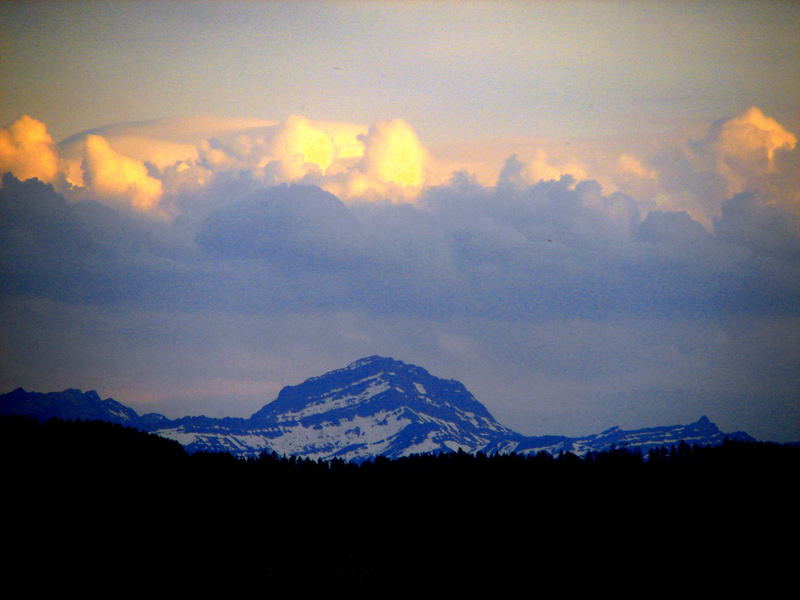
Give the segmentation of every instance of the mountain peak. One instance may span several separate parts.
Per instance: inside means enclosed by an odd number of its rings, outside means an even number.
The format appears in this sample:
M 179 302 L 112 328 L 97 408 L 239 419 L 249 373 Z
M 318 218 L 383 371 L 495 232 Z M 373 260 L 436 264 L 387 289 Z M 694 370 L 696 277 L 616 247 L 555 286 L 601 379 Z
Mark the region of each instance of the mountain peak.
M 377 396 L 415 384 L 414 388 L 418 391 L 425 380 L 431 379 L 443 381 L 430 375 L 424 368 L 387 357 L 372 355 L 357 360 L 340 369 L 333 370 L 318 376 L 312 377 L 297 385 L 287 386 L 282 389 L 276 399 L 254 414 L 253 418 L 262 419 L 275 414 L 300 411 L 307 415 L 310 406 L 318 406 L 312 412 L 317 413 L 322 412 L 322 405 L 332 403 L 341 409 L 343 404 L 350 406 L 366 403 Z
M 373 355 L 356 360 L 345 367 L 308 379 L 300 384 L 283 388 L 276 399 L 252 415 L 252 422 L 274 431 L 271 443 L 287 453 L 299 453 L 311 445 L 328 448 L 326 457 L 345 455 L 349 458 L 362 458 L 379 454 L 397 456 L 416 452 L 456 450 L 460 447 L 477 448 L 500 436 L 508 436 L 511 432 L 496 421 L 486 408 L 458 381 L 438 378 L 423 368 L 388 357 Z M 330 431 L 340 430 L 336 440 L 330 439 Z M 297 440 L 302 440 L 303 448 L 295 447 Z
M 390 357 L 385 357 L 377 355 L 372 355 L 370 356 L 364 357 L 356 360 L 346 366 L 345 368 L 352 368 L 366 364 L 383 361 L 390 360 L 395 360 Z
M 415 365 L 409 364 L 391 357 L 385 357 L 377 355 L 373 355 L 359 359 L 349 364 L 341 370 L 354 370 L 370 366 L 371 367 L 381 368 L 392 367 L 409 367 L 418 369 L 422 368 Z
M 373 355 L 352 362 L 345 367 L 333 370 L 318 376 L 312 377 L 303 382 L 300 386 L 309 386 L 312 382 L 334 384 L 343 384 L 354 378 L 365 378 L 371 376 L 385 375 L 385 377 L 408 378 L 419 380 L 431 378 L 439 380 L 422 367 L 389 357 Z M 299 386 L 288 386 L 281 391 L 280 397 L 283 393 Z

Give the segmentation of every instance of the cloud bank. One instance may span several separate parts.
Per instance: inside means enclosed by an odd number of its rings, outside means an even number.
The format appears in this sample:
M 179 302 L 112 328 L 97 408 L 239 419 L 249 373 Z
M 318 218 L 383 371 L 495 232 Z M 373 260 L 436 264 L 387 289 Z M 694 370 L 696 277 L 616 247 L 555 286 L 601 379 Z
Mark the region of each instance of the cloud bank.
M 432 155 L 409 124 L 399 119 L 377 122 L 371 126 L 315 121 L 294 114 L 282 122 L 204 117 L 180 118 L 108 126 L 73 136 L 56 146 L 42 123 L 25 115 L 0 131 L 0 169 L 24 180 L 35 176 L 73 199 L 87 198 L 163 218 L 176 217 L 184 196 L 233 177 L 247 177 L 260 184 L 302 183 L 317 185 L 347 202 L 374 201 L 417 202 L 425 188 L 446 183 L 459 164 Z M 596 180 L 609 192 L 618 191 L 633 197 L 644 210 L 684 210 L 710 230 L 725 201 L 739 193 L 755 194 L 761 201 L 796 215 L 799 210 L 797 137 L 755 106 L 739 114 L 711 124 L 703 136 L 677 145 L 665 145 L 646 157 L 631 151 L 590 152 L 579 143 L 554 155 L 541 144 L 532 143 L 525 159 L 509 158 L 494 177 L 498 185 L 530 185 L 568 175 L 577 181 Z
M 706 411 L 725 428 L 755 427 L 784 438 L 800 437 L 798 359 L 800 324 L 800 225 L 797 179 L 798 151 L 794 135 L 755 108 L 710 125 L 704 136 L 644 157 L 628 151 L 607 157 L 608 171 L 595 178 L 599 164 L 576 151 L 573 158 L 532 151 L 532 161 L 509 156 L 493 184 L 482 183 L 465 170 L 442 179 L 435 173 L 437 162 L 408 124 L 398 119 L 366 127 L 292 117 L 280 123 L 201 119 L 115 126 L 75 136 L 56 147 L 40 122 L 25 116 L 0 132 L 0 167 L 9 173 L 0 188 L 0 269 L 4 301 L 4 347 L 16 348 L 2 363 L 3 384 L 37 386 L 48 361 L 71 366 L 52 372 L 53 386 L 94 387 L 98 371 L 120 398 L 180 404 L 200 391 L 230 389 L 226 415 L 258 408 L 276 388 L 366 354 L 389 353 L 464 380 L 503 421 L 532 433 L 585 433 L 630 417 L 623 425 L 638 426 L 693 419 Z M 66 380 L 78 372 L 86 383 Z
M 72 136 L 56 147 L 43 123 L 25 115 L 0 131 L 0 171 L 9 172 L 22 180 L 33 178 L 49 183 L 72 200 L 88 199 L 164 219 L 177 217 L 181 196 L 233 177 L 246 177 L 265 186 L 298 182 L 318 185 L 346 200 L 384 200 L 392 202 L 414 201 L 426 183 L 428 155 L 410 124 L 398 119 L 377 122 L 370 127 L 346 123 L 316 122 L 295 114 L 280 122 L 202 117 L 172 119 L 108 126 Z

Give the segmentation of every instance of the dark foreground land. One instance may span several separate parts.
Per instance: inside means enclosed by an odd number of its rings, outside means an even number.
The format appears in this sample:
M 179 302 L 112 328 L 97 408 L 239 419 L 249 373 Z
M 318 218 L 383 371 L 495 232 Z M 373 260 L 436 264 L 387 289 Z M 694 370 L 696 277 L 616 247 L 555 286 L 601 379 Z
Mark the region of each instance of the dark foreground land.
M 33 583 L 55 579 L 68 586 L 109 579 L 132 586 L 146 582 L 175 591 L 223 586 L 229 595 L 256 585 L 266 597 L 272 586 L 290 586 L 298 590 L 341 585 L 447 586 L 457 589 L 522 582 L 532 591 L 547 583 L 566 593 L 647 583 L 647 594 L 690 586 L 697 591 L 735 589 L 767 593 L 795 571 L 798 526 L 797 481 L 800 447 L 767 443 L 730 442 L 715 448 L 682 446 L 653 452 L 647 457 L 623 449 L 587 456 L 489 456 L 454 453 L 352 464 L 339 461 L 317 462 L 267 455 L 247 461 L 224 454 L 186 454 L 178 443 L 109 423 L 49 421 L 45 423 L 19 417 L 0 418 L 3 544 L 10 553 L 5 572 Z

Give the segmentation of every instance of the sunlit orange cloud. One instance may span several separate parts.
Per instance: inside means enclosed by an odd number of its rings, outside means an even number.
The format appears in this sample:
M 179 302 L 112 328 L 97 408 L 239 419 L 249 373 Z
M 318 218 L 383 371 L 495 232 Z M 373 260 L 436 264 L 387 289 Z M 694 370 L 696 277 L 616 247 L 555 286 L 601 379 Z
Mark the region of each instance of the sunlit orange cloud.
M 588 175 L 585 167 L 576 161 L 565 163 L 555 163 L 549 159 L 543 149 L 539 148 L 535 151 L 533 159 L 527 164 L 524 173 L 529 183 L 534 183 L 540 181 L 553 180 L 557 180 L 565 175 L 569 175 L 573 177 L 577 180 L 582 180 L 587 179 Z
M 245 131 L 257 130 L 274 126 L 277 122 L 258 119 L 240 119 L 204 116 L 162 118 L 150 121 L 107 125 L 74 135 L 59 143 L 58 148 L 63 161 L 68 164 L 80 163 L 83 159 L 86 135 L 93 134 L 102 136 L 117 153 L 139 161 L 149 163 L 160 169 L 165 169 L 179 162 L 193 162 L 199 159 L 203 143 L 210 139 L 215 139 Z
M 320 168 L 323 173 L 328 169 L 338 154 L 333 141 L 327 133 L 311 124 L 305 117 L 291 116 L 282 126 L 279 134 L 273 140 L 273 144 L 284 146 L 280 148 L 280 155 L 300 155 L 305 162 L 313 164 Z
M 324 121 L 313 121 L 314 126 L 329 136 L 336 150 L 336 159 L 345 159 L 364 156 L 364 144 L 362 140 L 362 136 L 366 135 L 369 129 L 367 126 L 353 123 Z
M 132 208 L 139 211 L 156 213 L 159 207 L 159 201 L 163 192 L 161 181 L 149 175 L 145 166 L 142 162 L 117 153 L 102 136 L 88 135 L 85 140 L 84 185 L 96 198 L 106 201 L 115 201 L 125 205 L 129 203 Z
M 391 201 L 413 201 L 426 182 L 426 171 L 429 155 L 411 126 L 400 119 L 378 122 L 371 127 L 355 124 L 311 120 L 301 115 L 293 115 L 281 122 L 222 122 L 223 127 L 213 119 L 209 120 L 208 135 L 204 136 L 204 118 L 123 124 L 106 127 L 73 137 L 61 144 L 67 180 L 75 187 L 94 191 L 99 200 L 101 191 L 118 198 L 122 195 L 122 184 L 112 188 L 110 181 L 104 180 L 96 165 L 91 182 L 84 172 L 86 140 L 92 135 L 100 135 L 107 145 L 100 152 L 97 140 L 91 142 L 93 156 L 106 155 L 127 158 L 141 165 L 150 164 L 153 168 L 148 176 L 162 182 L 164 195 L 179 193 L 205 185 L 217 174 L 225 172 L 247 173 L 266 184 L 287 183 L 299 181 L 317 184 L 345 200 L 379 198 Z M 155 185 L 142 178 L 138 186 L 131 185 L 132 167 L 125 170 L 128 194 L 131 198 L 131 205 L 145 211 L 154 209 L 156 196 Z
M 114 205 L 127 204 L 133 209 L 164 217 L 169 213 L 158 202 L 164 193 L 182 193 L 194 191 L 208 184 L 213 178 L 213 169 L 233 168 L 234 163 L 225 152 L 211 147 L 207 140 L 235 134 L 243 130 L 253 130 L 273 127 L 276 122 L 259 119 L 242 119 L 202 116 L 168 118 L 134 123 L 112 124 L 71 136 L 58 145 L 61 158 L 61 166 L 67 186 L 63 191 L 73 198 L 90 197 L 98 201 Z M 99 159 L 104 155 L 110 157 L 109 148 L 117 158 L 129 159 L 128 168 L 123 168 L 129 179 L 126 184 L 114 184 L 103 176 L 103 172 L 111 173 L 111 161 Z M 94 172 L 94 185 L 86 180 L 87 154 L 87 140 L 90 135 L 98 135 L 107 143 L 108 150 L 95 142 L 92 146 Z M 147 172 L 146 164 L 151 165 L 157 173 Z M 132 185 L 131 177 L 138 180 L 138 184 Z
M 54 181 L 58 173 L 59 167 L 58 156 L 54 142 L 48 133 L 45 124 L 27 115 L 23 115 L 13 122 L 0 130 L 0 173 L 10 172 L 19 179 L 23 180 L 35 178 L 47 183 Z
M 426 171 L 429 161 L 429 152 L 421 143 L 414 129 L 407 123 L 399 118 L 389 121 L 379 121 L 372 126 L 367 133 L 358 137 L 363 147 L 363 155 L 359 158 L 353 151 L 353 155 L 342 163 L 347 167 L 321 183 L 323 188 L 345 199 L 359 198 L 364 199 L 380 197 L 392 201 L 411 201 L 418 196 L 426 181 Z
M 773 119 L 767 116 L 757 107 L 753 107 L 711 129 L 708 139 L 715 155 L 717 172 L 723 177 L 727 185 L 727 194 L 731 195 L 745 191 L 758 189 L 760 180 L 768 173 L 773 173 L 776 169 L 775 159 L 776 151 L 794 149 L 797 143 L 797 137 Z
M 652 180 L 657 179 L 658 175 L 656 170 L 645 165 L 641 159 L 631 154 L 621 154 L 617 160 L 617 164 L 621 173 L 628 173 L 634 178 Z
M 259 176 L 261 169 L 266 169 L 267 181 L 278 183 L 297 181 L 312 173 L 321 177 L 318 183 L 324 183 L 327 176 L 337 176 L 352 169 L 357 162 L 353 159 L 358 159 L 364 155 L 365 146 L 362 139 L 368 130 L 365 126 L 349 123 L 341 123 L 311 120 L 299 115 L 292 115 L 273 129 L 265 138 L 265 142 L 257 161 L 254 175 Z
M 372 126 L 364 140 L 365 145 L 364 164 L 365 172 L 383 182 L 395 184 L 406 187 L 420 187 L 424 181 L 424 170 L 426 159 L 426 151 L 411 126 L 398 118 L 391 121 L 381 121 Z
M 466 171 L 479 183 L 485 186 L 495 186 L 509 156 L 514 156 L 523 165 L 520 184 L 531 185 L 544 180 L 558 179 L 567 174 L 578 180 L 590 178 L 599 181 L 605 189 L 616 189 L 608 167 L 608 150 L 598 151 L 597 141 L 570 141 L 532 137 L 527 138 L 474 140 L 468 143 L 462 142 L 438 146 L 432 149 L 433 157 L 429 181 L 438 183 L 448 179 L 456 171 Z M 602 155 L 602 160 L 597 159 Z
M 569 175 L 576 180 L 594 179 L 606 194 L 619 191 L 634 197 L 642 210 L 683 210 L 710 228 L 724 201 L 736 192 L 756 191 L 768 201 L 800 214 L 800 153 L 795 135 L 755 106 L 736 116 L 707 126 L 705 132 L 684 138 L 682 142 L 671 139 L 648 144 L 626 137 L 561 140 L 541 138 L 479 140 L 426 149 L 412 125 L 400 119 L 380 121 L 371 125 L 312 120 L 295 114 L 282 121 L 204 117 L 190 117 L 111 125 L 74 135 L 55 146 L 44 123 L 25 115 L 0 131 L 0 169 L 22 178 L 39 177 L 73 200 L 89 198 L 118 207 L 124 206 L 162 219 L 175 215 L 176 196 L 199 191 L 223 174 L 246 175 L 267 185 L 297 182 L 316 184 L 347 202 L 416 202 L 426 187 L 447 184 L 454 172 L 462 171 L 487 188 L 495 185 L 509 157 L 515 155 L 517 184 L 528 185 Z M 669 148 L 676 160 L 652 161 L 663 148 Z
M 720 216 L 722 203 L 734 195 L 742 192 L 755 193 L 760 202 L 777 205 L 784 210 L 800 215 L 800 152 L 795 135 L 756 107 L 751 107 L 739 114 L 716 122 L 706 127 L 706 131 L 672 150 L 668 163 L 659 168 L 657 204 L 659 208 L 669 210 L 684 210 L 697 220 L 711 229 L 715 218 Z

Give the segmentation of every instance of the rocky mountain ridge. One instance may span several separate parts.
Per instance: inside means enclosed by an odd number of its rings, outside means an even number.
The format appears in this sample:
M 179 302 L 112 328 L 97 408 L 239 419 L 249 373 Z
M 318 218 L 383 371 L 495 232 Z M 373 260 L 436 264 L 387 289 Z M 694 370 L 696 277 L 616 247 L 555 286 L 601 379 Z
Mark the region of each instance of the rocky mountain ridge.
M 524 436 L 500 424 L 461 382 L 434 377 L 424 368 L 386 357 L 370 356 L 338 369 L 282 389 L 277 398 L 247 418 L 212 418 L 201 416 L 173 419 L 154 413 L 142 415 L 113 399 L 102 400 L 95 391 L 82 392 L 74 389 L 44 394 L 17 389 L 0 397 L 0 414 L 20 414 L 41 419 L 52 418 L 111 421 L 179 441 L 189 451 L 222 451 L 245 457 L 257 456 L 263 452 L 317 459 L 367 460 L 380 456 L 396 458 L 416 453 L 457 451 L 518 454 L 571 452 L 578 455 L 620 447 L 636 448 L 645 453 L 653 447 L 674 445 L 683 442 L 704 445 L 718 445 L 725 439 L 754 440 L 744 432 L 724 433 L 705 416 L 694 423 L 626 431 L 616 427 L 597 434 L 574 438 L 563 436 Z

